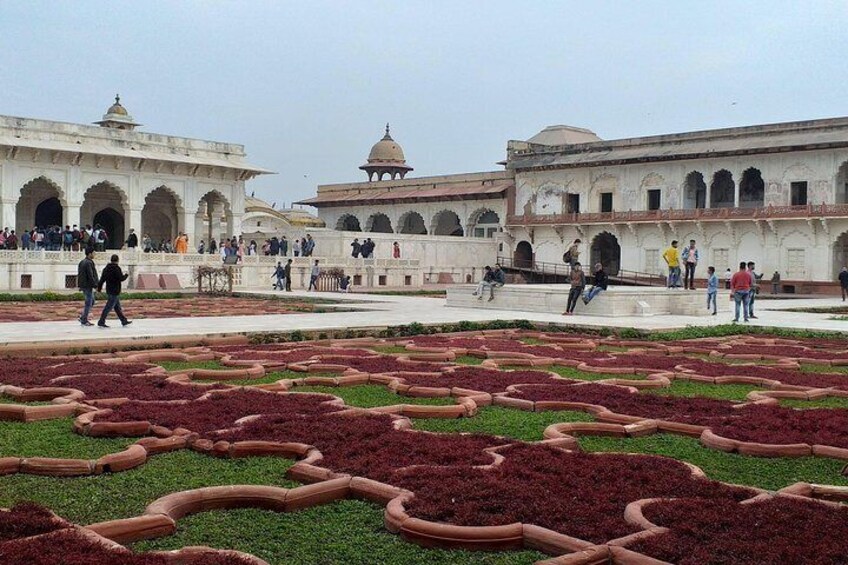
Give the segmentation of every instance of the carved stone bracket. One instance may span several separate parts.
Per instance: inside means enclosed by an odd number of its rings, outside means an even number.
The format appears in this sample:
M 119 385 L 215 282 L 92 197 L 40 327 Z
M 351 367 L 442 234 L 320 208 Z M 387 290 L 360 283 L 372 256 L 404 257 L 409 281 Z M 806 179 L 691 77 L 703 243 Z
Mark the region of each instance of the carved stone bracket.
M 561 243 L 565 244 L 565 234 L 567 229 L 566 226 L 560 225 L 559 226 L 555 226 L 554 229 L 555 233 L 560 237 Z
M 728 220 L 724 220 L 724 224 L 731 237 L 734 247 L 738 247 L 739 244 L 738 235 L 734 222 Z
M 756 230 L 759 236 L 761 246 L 765 246 L 766 242 L 766 224 L 763 220 L 754 219 L 753 222 Z
M 639 236 L 637 228 L 635 223 L 629 221 L 626 225 L 635 242 L 637 247 L 641 245 Z
M 824 217 L 823 216 L 820 220 L 822 228 L 822 231 L 828 236 L 830 236 L 830 227 L 828 223 L 828 219 Z
M 818 222 L 813 218 L 807 218 L 807 223 L 813 235 L 814 242 L 815 246 L 819 244 L 819 235 Z
M 772 233 L 774 237 L 778 237 L 778 234 L 777 227 L 774 219 L 767 219 L 766 222 Z

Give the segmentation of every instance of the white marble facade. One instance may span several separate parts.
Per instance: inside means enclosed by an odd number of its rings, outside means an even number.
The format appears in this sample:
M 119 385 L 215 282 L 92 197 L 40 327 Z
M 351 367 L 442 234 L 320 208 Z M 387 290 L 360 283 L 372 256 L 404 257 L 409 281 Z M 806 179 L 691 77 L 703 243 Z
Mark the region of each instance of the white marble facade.
M 180 232 L 186 233 L 192 246 L 203 237 L 239 234 L 245 206 L 245 181 L 267 171 L 247 164 L 242 145 L 138 132 L 129 127 L 94 126 L 6 116 L 0 116 L 0 215 L 2 226 L 20 231 L 37 226 L 102 224 L 110 233 L 110 247 L 119 248 L 131 227 L 141 237 L 146 232 L 156 239 L 173 239 Z

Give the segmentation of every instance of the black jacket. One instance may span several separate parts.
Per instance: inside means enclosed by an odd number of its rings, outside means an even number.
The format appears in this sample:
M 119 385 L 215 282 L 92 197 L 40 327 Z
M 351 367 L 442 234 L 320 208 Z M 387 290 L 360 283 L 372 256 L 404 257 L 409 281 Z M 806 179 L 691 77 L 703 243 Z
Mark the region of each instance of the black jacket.
M 103 270 L 98 285 L 98 291 L 100 292 L 105 284 L 107 295 L 119 295 L 121 292 L 121 283 L 128 278 L 128 274 L 124 274 L 118 264 L 110 263 Z
M 283 268 L 284 272 L 284 277 L 288 279 L 290 279 L 291 275 L 291 264 L 287 263 Z
M 842 287 L 848 288 L 848 271 L 841 271 L 839 274 L 838 278 L 840 282 Z
M 607 288 L 608 282 L 608 276 L 603 270 L 599 270 L 594 273 L 594 286 L 600 287 L 604 290 L 608 289 Z
M 130 233 L 126 241 L 126 244 L 128 248 L 134 248 L 138 246 L 138 238 L 136 234 L 134 233 Z
M 98 277 L 94 261 L 88 258 L 84 258 L 78 265 L 78 287 L 82 290 L 93 289 L 98 286 Z

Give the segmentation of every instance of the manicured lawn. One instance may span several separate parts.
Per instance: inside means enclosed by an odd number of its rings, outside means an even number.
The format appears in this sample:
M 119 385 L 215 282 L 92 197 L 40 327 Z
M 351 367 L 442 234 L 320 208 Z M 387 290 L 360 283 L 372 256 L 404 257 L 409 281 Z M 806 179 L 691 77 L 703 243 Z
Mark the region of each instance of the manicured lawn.
M 186 517 L 179 522 L 177 533 L 173 536 L 137 543 L 132 548 L 139 551 L 176 549 L 188 545 L 203 545 L 247 551 L 275 565 L 291 564 L 400 565 L 420 564 L 425 565 L 463 565 L 467 564 L 500 565 L 529 565 L 548 556 L 530 550 L 496 553 L 426 549 L 404 541 L 400 537 L 386 532 L 383 523 L 383 508 L 371 503 L 355 500 L 343 500 L 326 505 L 306 509 L 292 513 L 277 513 L 269 511 L 250 509 L 203 513 Z
M 830 408 L 837 408 L 848 409 L 848 398 L 840 397 L 825 397 L 825 398 L 814 400 L 786 399 L 781 399 L 780 404 L 784 406 L 788 406 L 803 409 Z
M 381 385 L 361 385 L 353 387 L 305 386 L 292 388 L 292 392 L 300 393 L 313 392 L 329 394 L 340 397 L 350 406 L 366 408 L 399 404 L 451 405 L 456 402 L 451 398 L 420 398 L 398 395 Z
M 480 408 L 478 414 L 471 418 L 445 419 L 414 419 L 414 429 L 437 432 L 452 433 L 482 433 L 505 436 L 518 440 L 529 441 L 542 441 L 544 429 L 549 425 L 562 422 L 583 421 L 592 421 L 591 416 L 582 412 L 566 411 L 554 411 L 530 412 L 496 406 Z
M 377 352 L 387 354 L 406 353 L 410 353 L 404 346 L 392 345 L 383 345 L 381 346 L 366 346 L 367 348 Z
M 456 364 L 467 365 L 480 365 L 484 360 L 484 359 L 471 356 L 458 356 L 455 361 Z
M 0 457 L 12 456 L 21 457 L 45 457 L 87 459 L 95 459 L 107 454 L 122 451 L 136 440 L 131 438 L 103 439 L 83 436 L 73 432 L 72 419 L 65 419 L 46 420 L 26 423 L 22 422 L 0 421 Z
M 590 381 L 616 378 L 625 379 L 636 379 L 640 380 L 646 378 L 642 375 L 634 374 L 612 374 L 583 372 L 571 367 L 553 366 L 545 367 L 533 367 L 541 370 L 545 370 L 553 372 L 563 377 L 578 380 L 588 380 Z M 514 370 L 521 369 L 520 367 L 509 367 Z
M 673 380 L 670 387 L 655 389 L 647 389 L 642 391 L 643 394 L 653 394 L 657 395 L 691 397 L 697 396 L 728 400 L 745 401 L 748 393 L 755 390 L 766 390 L 760 387 L 754 385 L 736 384 L 721 384 L 717 385 L 693 381 Z
M 208 361 L 193 361 L 187 362 L 165 361 L 155 363 L 171 372 L 189 369 L 212 369 L 217 370 L 226 369 L 230 369 L 233 367 L 227 367 L 214 360 Z

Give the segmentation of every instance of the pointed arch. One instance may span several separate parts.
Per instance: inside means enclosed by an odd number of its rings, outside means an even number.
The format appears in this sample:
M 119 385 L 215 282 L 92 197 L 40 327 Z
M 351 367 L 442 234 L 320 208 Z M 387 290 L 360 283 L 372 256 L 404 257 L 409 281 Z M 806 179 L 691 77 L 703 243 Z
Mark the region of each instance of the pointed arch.
M 380 212 L 370 215 L 366 221 L 366 232 L 383 233 L 394 233 L 392 226 L 391 220 L 385 213 Z
M 407 234 L 425 235 L 428 233 L 423 216 L 417 212 L 413 211 L 407 211 L 401 215 L 398 221 L 398 233 Z
M 722 169 L 714 173 L 710 188 L 710 208 L 735 207 L 735 184 L 732 173 L 725 169 Z
M 621 248 L 617 237 L 613 234 L 607 231 L 603 231 L 594 237 L 591 244 L 590 251 L 591 268 L 593 272 L 595 263 L 601 263 L 606 273 L 613 276 L 617 275 L 620 269 L 621 259 Z
M 739 207 L 744 208 L 761 207 L 764 205 L 765 191 L 765 184 L 760 170 L 751 166 L 743 172 L 739 185 Z
M 232 233 L 233 217 L 231 203 L 220 191 L 212 189 L 202 195 L 198 201 L 198 208 L 195 217 L 195 237 L 209 241 L 213 239 L 220 239 L 238 235 Z M 180 231 L 185 231 L 185 227 L 181 226 Z
M 442 235 L 462 237 L 464 234 L 464 230 L 462 226 L 461 221 L 457 213 L 450 210 L 445 209 L 434 215 L 431 226 L 431 232 L 435 235 Z
M 336 224 L 335 230 L 340 231 L 353 231 L 360 232 L 362 231 L 360 222 L 357 216 L 349 213 L 345 213 L 340 216 Z
M 20 196 L 16 205 L 15 229 L 19 232 L 36 226 L 43 227 L 63 225 L 66 204 L 64 191 L 56 182 L 42 175 L 32 179 L 23 185 L 20 191 Z
M 121 187 L 109 181 L 101 181 L 92 185 L 85 191 L 82 205 L 80 211 L 80 224 L 85 225 L 99 226 L 106 231 L 108 249 L 119 249 L 125 239 L 125 220 L 128 207 L 128 195 Z
M 468 223 L 468 232 L 471 237 L 485 237 L 490 238 L 501 229 L 499 215 L 494 211 L 489 208 L 482 207 L 476 210 L 469 216 Z
M 177 236 L 177 232 L 181 229 L 180 220 L 182 216 L 183 204 L 176 191 L 165 185 L 160 185 L 149 192 L 145 197 L 145 202 L 141 216 L 141 237 L 147 235 L 157 244 L 163 240 L 172 241 Z
M 698 171 L 690 171 L 687 175 L 683 184 L 683 209 L 701 209 L 706 208 L 706 200 L 707 186 L 703 174 Z

